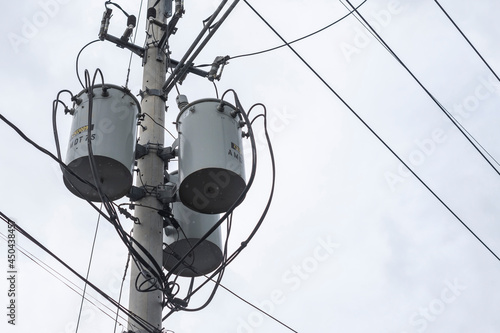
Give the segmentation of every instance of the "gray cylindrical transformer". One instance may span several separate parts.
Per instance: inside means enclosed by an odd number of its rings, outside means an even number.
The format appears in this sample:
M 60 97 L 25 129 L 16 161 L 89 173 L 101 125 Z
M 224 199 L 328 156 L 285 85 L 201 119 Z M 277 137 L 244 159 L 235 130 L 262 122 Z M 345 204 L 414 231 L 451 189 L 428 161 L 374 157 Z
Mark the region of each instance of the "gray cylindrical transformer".
M 89 101 L 86 91 L 82 91 L 76 97 L 82 101 L 75 105 L 70 136 L 66 158 L 66 164 L 75 174 L 91 183 L 95 184 L 90 166 L 87 142 L 90 138 L 92 145 L 92 149 L 96 165 L 101 191 L 111 200 L 116 200 L 128 193 L 132 185 L 132 169 L 134 165 L 138 114 L 140 113 L 140 105 L 136 98 L 127 90 L 118 86 L 105 84 L 103 89 L 103 85 L 94 85 L 93 90 L 92 117 L 91 126 L 91 138 L 88 134 L 88 123 Z M 92 201 L 102 201 L 95 189 L 79 180 L 68 172 L 64 171 L 64 183 L 73 194 Z
M 179 172 L 180 182 L 179 193 L 181 201 L 189 208 L 204 214 L 217 214 L 227 211 L 235 202 L 246 186 L 244 164 L 241 140 L 242 136 L 240 121 L 240 115 L 236 113 L 236 108 L 228 103 L 217 99 L 202 99 L 183 106 L 177 119 L 177 129 L 179 133 Z
M 179 259 L 183 257 L 218 221 L 220 216 L 217 214 L 202 214 L 194 211 L 188 208 L 181 202 L 174 202 L 172 205 L 172 212 L 180 227 L 177 229 L 170 225 L 165 228 L 164 239 L 164 248 L 163 265 L 169 272 L 177 264 Z M 190 254 L 181 265 L 178 266 L 172 273 L 177 275 L 189 277 L 199 276 L 210 273 L 218 267 L 222 262 L 223 258 L 221 232 L 220 226 Z M 174 183 L 178 183 L 178 172 L 173 172 L 170 176 L 170 181 Z

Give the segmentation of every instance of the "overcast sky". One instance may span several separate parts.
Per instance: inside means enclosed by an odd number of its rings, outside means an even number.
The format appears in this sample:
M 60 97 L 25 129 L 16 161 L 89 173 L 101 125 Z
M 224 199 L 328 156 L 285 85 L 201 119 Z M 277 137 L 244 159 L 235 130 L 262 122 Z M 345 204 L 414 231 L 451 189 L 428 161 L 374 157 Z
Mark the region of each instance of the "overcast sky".
M 277 164 L 276 193 L 269 215 L 253 241 L 227 269 L 222 284 L 299 332 L 395 333 L 432 332 L 500 332 L 500 263 L 376 138 L 287 47 L 271 53 L 231 60 L 225 69 L 217 90 L 236 89 L 245 108 L 259 102 L 266 104 Z M 293 45 L 296 50 L 459 217 L 496 253 L 500 256 L 500 178 L 429 97 L 383 47 L 352 16 L 321 33 Z M 55 153 L 51 123 L 52 103 L 59 91 L 66 88 L 77 94 L 81 89 L 75 74 L 75 58 L 81 47 L 97 37 L 105 1 L 43 0 L 4 3 L 1 17 L 2 53 L 0 112 L 38 143 Z M 452 113 L 489 154 L 499 161 L 500 84 L 432 0 L 369 0 L 359 10 L 440 103 Z M 97 220 L 96 211 L 66 190 L 58 165 L 28 144 L 6 125 L 0 122 L 0 139 L 2 187 L 0 209 L 81 274 L 86 272 Z M 22 254 L 18 258 L 18 314 L 16 327 L 7 324 L 5 305 L 0 325 L 2 332 L 74 333 L 82 297 Z M 174 313 L 163 325 L 176 333 L 208 332 L 269 333 L 291 332 L 221 288 L 210 305 L 198 313 Z M 347 11 L 339 1 L 255 0 L 250 3 L 288 40 L 299 38 L 342 17 Z M 211 63 L 216 56 L 235 56 L 279 45 L 280 41 L 242 1 L 198 58 L 196 64 Z M 500 72 L 499 24 L 500 2 L 492 0 L 461 1 L 441 0 L 442 4 L 496 72 Z M 117 300 L 128 253 L 111 224 L 101 220 L 89 279 Z M 235 250 L 257 221 L 269 190 L 270 168 L 261 123 L 256 128 L 260 159 L 256 183 L 243 204 L 235 212 L 229 250 Z M 81 55 L 79 71 L 101 69 L 107 82 L 124 86 L 130 53 L 106 41 L 90 45 Z M 220 1 L 185 1 L 186 12 L 170 41 L 172 58 L 179 60 Z M 85 301 L 78 333 L 114 332 L 113 307 L 90 289 L 87 294 L 97 306 Z M 179 89 L 191 100 L 216 96 L 209 80 L 190 75 Z M 83 283 L 25 238 L 18 236 L 19 245 L 81 288 Z M 142 76 L 141 60 L 134 55 L 129 84 L 134 95 L 140 91 Z M 64 153 L 72 119 L 60 113 L 57 118 Z M 121 36 L 127 20 L 115 9 L 109 32 Z M 178 112 L 173 92 L 168 100 L 167 126 L 171 131 Z M 138 15 L 138 1 L 118 1 L 127 12 Z M 7 279 L 0 279 L 1 304 L 7 304 Z M 202 292 L 191 300 L 191 307 L 203 304 L 207 294 Z M 137 44 L 142 45 L 145 22 L 141 19 Z M 128 305 L 128 280 L 121 300 Z M 127 231 L 133 226 L 129 220 L 122 220 Z M 0 237 L 2 252 L 7 253 L 5 240 Z M 2 225 L 0 231 L 5 236 L 8 227 Z M 7 267 L 6 253 L 0 266 Z

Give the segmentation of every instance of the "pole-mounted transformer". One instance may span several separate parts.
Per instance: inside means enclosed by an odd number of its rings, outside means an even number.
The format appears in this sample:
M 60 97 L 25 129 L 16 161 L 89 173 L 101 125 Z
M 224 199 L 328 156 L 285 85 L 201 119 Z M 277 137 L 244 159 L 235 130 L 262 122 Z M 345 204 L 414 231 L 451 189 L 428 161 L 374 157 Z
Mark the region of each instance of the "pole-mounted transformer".
M 98 180 L 101 191 L 111 200 L 119 199 L 128 193 L 132 185 L 133 178 L 132 171 L 135 160 L 135 151 L 137 131 L 137 120 L 140 113 L 140 103 L 128 90 L 118 86 L 108 84 L 104 85 L 100 84 L 92 87 L 92 117 L 89 139 L 89 97 L 86 90 L 79 93 L 74 100 L 74 110 L 70 135 L 65 162 L 70 170 L 83 179 L 96 186 L 90 165 L 88 146 L 88 140 L 92 141 L 92 150 L 97 169 Z M 71 192 L 79 197 L 93 201 L 102 201 L 95 187 L 84 183 L 68 172 L 64 171 L 64 183 Z
M 217 99 L 202 99 L 185 105 L 180 105 L 181 109 L 176 122 L 179 135 L 179 176 L 180 180 L 179 193 L 181 202 L 191 209 L 204 214 L 217 214 L 225 212 L 233 205 L 246 186 L 244 162 L 242 148 L 242 131 L 243 121 L 233 105 Z

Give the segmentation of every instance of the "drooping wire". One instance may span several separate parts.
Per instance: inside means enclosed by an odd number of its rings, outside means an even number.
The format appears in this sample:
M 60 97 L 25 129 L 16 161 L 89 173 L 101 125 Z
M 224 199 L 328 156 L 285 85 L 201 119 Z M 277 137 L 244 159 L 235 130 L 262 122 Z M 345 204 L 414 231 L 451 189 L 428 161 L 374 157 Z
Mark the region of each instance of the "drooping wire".
M 98 214 L 95 232 L 93 241 L 90 254 L 89 262 L 85 279 L 88 280 L 89 278 L 90 271 L 96 242 L 99 226 L 101 215 L 102 214 Z M 84 303 L 87 286 L 87 283 L 85 282 L 83 290 L 82 298 L 76 326 L 75 333 L 77 333 L 79 328 L 80 321 Z M 101 203 L 101 208 L 99 209 L 102 209 L 102 205 Z
M 410 168 L 406 162 L 391 148 L 358 114 L 323 78 L 294 48 L 291 45 L 287 44 L 288 47 L 304 64 L 330 91 L 333 94 L 343 103 L 346 107 L 386 148 L 402 163 L 423 186 L 446 208 L 474 237 L 478 241 L 500 262 L 500 257 L 476 234 L 469 227 L 433 190 L 416 174 L 414 170 Z M 284 43 L 288 43 L 286 41 L 270 24 L 247 0 L 243 0 L 249 7 Z
M 459 27 L 447 12 L 441 5 L 437 0 L 434 0 L 435 2 L 459 32 L 462 36 L 476 53 L 480 58 L 483 62 L 493 74 L 496 78 L 496 79 L 500 81 L 500 77 L 497 74 L 472 43 L 469 39 Z
M 99 42 L 100 40 L 99 38 L 88 43 L 81 48 L 77 55 L 75 64 L 76 68 L 76 73 L 78 80 L 81 85 L 84 90 L 85 88 L 85 87 L 80 77 L 79 72 L 79 58 L 83 50 L 88 46 L 96 42 Z
M 407 66 L 399 57 L 390 47 L 363 16 L 360 12 L 356 10 L 349 0 L 345 0 L 354 10 L 364 23 L 365 28 L 372 32 L 372 34 L 376 35 L 377 39 L 396 60 L 410 75 L 440 109 L 455 126 L 459 131 L 493 169 L 500 177 L 500 171 L 493 164 L 485 155 L 473 141 L 463 130 L 457 123 L 456 121 L 446 109 L 421 82 Z M 477 142 L 476 138 L 473 140 Z
M 288 42 L 288 44 L 292 44 L 308 38 L 317 34 L 329 28 L 343 20 L 349 16 L 353 13 L 354 13 L 354 9 L 352 11 L 333 22 L 322 28 L 306 35 L 304 36 Z M 287 46 L 287 44 L 281 44 L 281 45 L 267 49 L 250 53 L 233 56 L 229 57 L 229 59 L 234 59 L 251 56 L 257 55 L 273 51 L 281 48 Z M 364 0 L 363 2 L 356 7 L 357 10 L 367 2 L 367 0 Z M 200 65 L 199 67 L 203 66 L 204 65 Z M 206 65 L 209 66 L 211 65 Z

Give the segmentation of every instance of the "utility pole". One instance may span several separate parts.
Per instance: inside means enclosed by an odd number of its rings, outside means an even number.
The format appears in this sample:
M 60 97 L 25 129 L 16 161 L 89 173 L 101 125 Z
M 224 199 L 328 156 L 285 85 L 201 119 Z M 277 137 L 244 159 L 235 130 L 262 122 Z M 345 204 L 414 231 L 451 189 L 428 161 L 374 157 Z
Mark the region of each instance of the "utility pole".
M 147 26 L 150 25 L 146 38 L 146 49 L 144 57 L 142 90 L 144 94 L 141 104 L 142 113 L 147 113 L 151 118 L 145 116 L 139 134 L 139 143 L 144 146 L 149 144 L 152 148 L 149 153 L 138 160 L 138 166 L 140 177 L 135 184 L 139 187 L 145 185 L 156 186 L 164 184 L 164 162 L 156 153 L 155 148 L 161 148 L 164 144 L 164 126 L 166 110 L 161 88 L 166 78 L 166 63 L 165 56 L 154 42 L 154 37 L 159 38 L 163 33 L 159 24 L 150 23 L 146 22 Z M 162 203 L 153 195 L 148 195 L 137 201 L 138 205 L 135 208 L 135 216 L 139 218 L 140 224 L 134 224 L 133 235 L 134 239 L 150 253 L 160 267 L 162 266 L 163 220 L 156 210 L 162 210 Z M 131 271 L 129 306 L 129 310 L 156 327 L 160 331 L 162 327 L 162 291 L 141 292 L 136 289 L 136 279 L 141 273 L 137 265 L 132 264 Z M 165 11 L 165 0 L 160 0 L 156 7 L 156 20 L 164 24 L 166 20 Z M 133 321 L 129 321 L 128 330 L 137 333 L 145 333 L 146 331 L 137 326 Z M 157 0 L 148 0 L 148 8 L 152 8 Z M 142 275 L 139 279 L 139 284 L 146 279 Z M 156 209 L 147 208 L 143 206 L 151 207 Z M 143 287 L 149 287 L 148 283 Z

